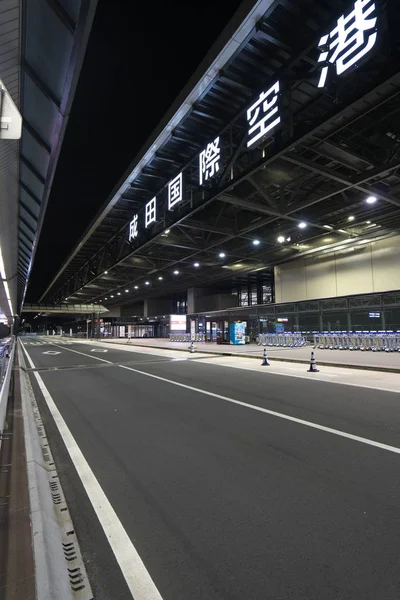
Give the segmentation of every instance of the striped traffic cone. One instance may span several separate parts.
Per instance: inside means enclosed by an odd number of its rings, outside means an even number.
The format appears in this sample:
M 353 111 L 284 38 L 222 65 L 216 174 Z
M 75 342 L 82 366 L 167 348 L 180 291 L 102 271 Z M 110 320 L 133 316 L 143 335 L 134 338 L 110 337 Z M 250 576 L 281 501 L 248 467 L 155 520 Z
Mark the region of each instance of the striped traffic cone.
M 195 353 L 196 348 L 195 347 L 193 341 L 192 341 L 189 346 L 189 352 L 191 353 Z
M 317 368 L 315 356 L 314 352 L 312 350 L 311 354 L 310 363 L 310 367 L 308 370 L 308 372 L 315 373 L 320 371 Z
M 264 349 L 263 354 L 263 361 L 261 366 L 270 366 L 270 364 L 268 360 L 267 353 L 266 349 Z

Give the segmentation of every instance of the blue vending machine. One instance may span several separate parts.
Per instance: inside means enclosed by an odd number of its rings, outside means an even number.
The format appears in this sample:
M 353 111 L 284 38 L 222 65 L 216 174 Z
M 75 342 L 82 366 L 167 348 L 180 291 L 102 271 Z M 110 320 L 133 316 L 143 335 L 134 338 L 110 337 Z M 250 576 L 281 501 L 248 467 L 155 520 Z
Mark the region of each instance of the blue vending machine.
M 230 344 L 237 345 L 246 343 L 246 334 L 247 322 L 236 322 L 230 324 Z

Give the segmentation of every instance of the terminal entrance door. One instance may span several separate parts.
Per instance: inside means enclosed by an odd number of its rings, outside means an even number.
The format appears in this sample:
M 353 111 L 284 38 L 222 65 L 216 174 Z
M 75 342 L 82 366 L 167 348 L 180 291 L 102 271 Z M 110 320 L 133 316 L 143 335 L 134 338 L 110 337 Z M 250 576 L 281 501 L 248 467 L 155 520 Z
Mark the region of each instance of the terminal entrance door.
M 229 325 L 228 321 L 220 320 L 211 320 L 207 322 L 206 327 L 207 337 L 207 341 L 216 343 L 217 341 L 220 343 L 229 343 Z

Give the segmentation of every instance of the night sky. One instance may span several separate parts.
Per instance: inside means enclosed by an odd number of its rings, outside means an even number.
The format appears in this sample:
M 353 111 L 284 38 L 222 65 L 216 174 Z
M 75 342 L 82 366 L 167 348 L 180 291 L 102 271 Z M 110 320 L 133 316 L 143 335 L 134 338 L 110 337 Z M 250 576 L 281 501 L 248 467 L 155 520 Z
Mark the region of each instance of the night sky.
M 195 70 L 240 4 L 240 0 L 174 0 L 143 3 L 126 0 L 100 0 L 58 165 L 28 289 L 27 301 L 35 302 L 63 263 L 132 160 Z

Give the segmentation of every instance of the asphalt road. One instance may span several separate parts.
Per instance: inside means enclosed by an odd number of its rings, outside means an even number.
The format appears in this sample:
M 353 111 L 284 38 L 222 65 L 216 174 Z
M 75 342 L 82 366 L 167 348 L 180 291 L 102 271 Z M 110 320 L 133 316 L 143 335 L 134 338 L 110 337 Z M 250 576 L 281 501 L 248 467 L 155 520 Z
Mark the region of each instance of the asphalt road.
M 234 369 L 218 366 L 214 361 L 178 360 L 110 348 L 105 353 L 91 351 L 100 347 L 87 344 L 64 345 L 38 345 L 25 347 L 53 399 L 158 588 L 163 600 L 361 600 L 397 600 L 400 596 L 400 540 L 399 479 L 400 454 L 251 409 L 251 405 L 400 448 L 400 394 L 296 378 Z M 32 376 L 40 406 L 97 600 L 128 600 L 132 597 L 45 403 Z M 242 406 L 189 388 L 195 388 L 247 404 Z M 166 379 L 188 387 L 176 386 Z M 43 353 L 57 351 L 57 355 Z

